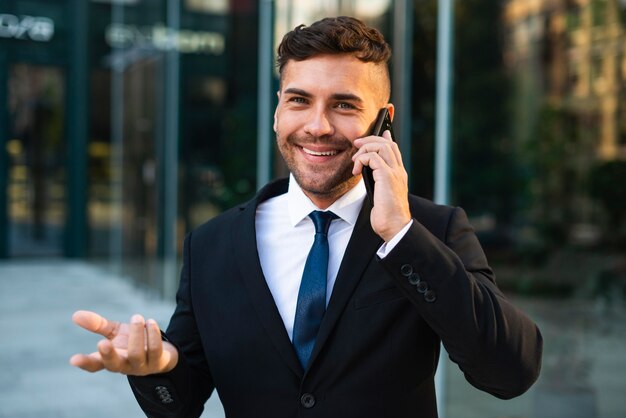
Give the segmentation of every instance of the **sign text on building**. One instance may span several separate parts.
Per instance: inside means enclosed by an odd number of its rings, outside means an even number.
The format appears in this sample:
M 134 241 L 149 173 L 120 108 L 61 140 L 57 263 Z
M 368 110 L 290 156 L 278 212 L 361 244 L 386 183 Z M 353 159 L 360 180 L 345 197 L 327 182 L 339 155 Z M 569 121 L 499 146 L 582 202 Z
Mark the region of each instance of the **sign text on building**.
M 152 48 L 165 51 L 175 50 L 181 53 L 204 53 L 208 54 L 219 55 L 223 53 L 225 46 L 225 40 L 223 35 L 215 32 L 183 30 L 173 29 L 160 24 L 150 27 L 139 28 L 133 25 L 117 24 L 110 24 L 106 30 L 105 37 L 108 45 L 114 48 Z
M 46 17 L 41 17 L 24 15 L 18 16 L 10 14 L 0 14 L 0 38 L 9 38 L 25 40 L 31 40 L 41 42 L 46 42 L 51 40 L 55 31 L 54 21 Z

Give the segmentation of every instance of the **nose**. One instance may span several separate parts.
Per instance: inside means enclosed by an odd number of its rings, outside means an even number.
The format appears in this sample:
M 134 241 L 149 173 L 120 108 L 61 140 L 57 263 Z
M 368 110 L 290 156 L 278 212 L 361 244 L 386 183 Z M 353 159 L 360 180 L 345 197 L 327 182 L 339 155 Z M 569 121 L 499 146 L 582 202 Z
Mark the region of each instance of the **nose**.
M 304 131 L 308 134 L 315 137 L 321 137 L 330 135 L 333 133 L 334 129 L 329 118 L 325 109 L 313 109 L 308 116 L 308 119 L 304 126 Z

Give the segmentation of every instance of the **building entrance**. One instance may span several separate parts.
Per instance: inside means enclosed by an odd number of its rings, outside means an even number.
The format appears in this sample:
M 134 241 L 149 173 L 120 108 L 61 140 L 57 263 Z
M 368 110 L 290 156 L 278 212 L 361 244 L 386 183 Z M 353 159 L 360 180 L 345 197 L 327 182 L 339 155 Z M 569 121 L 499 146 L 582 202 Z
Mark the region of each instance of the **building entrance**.
M 67 172 L 65 118 L 65 78 L 64 69 L 60 67 L 35 65 L 26 63 L 13 63 L 6 74 L 6 97 L 2 98 L 8 105 L 8 122 L 6 152 L 7 169 L 3 171 L 6 178 L 6 208 L 7 226 L 4 232 L 8 256 L 63 256 L 67 214 Z

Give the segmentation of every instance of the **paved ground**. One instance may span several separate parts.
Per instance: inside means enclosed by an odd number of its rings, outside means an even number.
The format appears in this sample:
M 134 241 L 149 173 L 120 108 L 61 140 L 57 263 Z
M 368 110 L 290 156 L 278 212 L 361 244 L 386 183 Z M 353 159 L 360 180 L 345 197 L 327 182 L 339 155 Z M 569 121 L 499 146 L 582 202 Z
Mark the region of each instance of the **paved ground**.
M 136 404 L 124 377 L 110 374 L 89 374 L 69 366 L 68 360 L 73 353 L 93 351 L 98 338 L 73 325 L 70 314 L 77 309 L 91 309 L 115 319 L 124 320 L 137 311 L 166 325 L 173 308 L 173 303 L 161 301 L 136 288 L 128 282 L 85 262 L 50 261 L 30 262 L 0 262 L 0 418 L 138 418 L 144 416 Z M 445 418 L 626 418 L 626 403 L 623 399 L 626 388 L 626 316 L 623 304 L 610 306 L 581 297 L 574 300 L 515 300 L 539 323 L 545 338 L 544 364 L 540 380 L 527 394 L 510 401 L 500 401 L 468 386 L 455 365 L 445 363 Z M 215 395 L 208 403 L 203 417 L 221 418 L 225 416 Z
M 93 310 L 114 319 L 126 320 L 134 313 L 139 312 L 156 319 L 162 324 L 167 324 L 174 305 L 151 298 L 125 281 L 86 263 L 53 261 L 47 262 L 0 263 L 0 418 L 137 418 L 145 416 L 137 405 L 124 376 L 105 373 L 90 374 L 70 366 L 67 361 L 76 352 L 93 352 L 99 338 L 75 326 L 71 320 L 72 313 L 79 308 Z M 219 418 L 225 416 L 216 397 L 208 403 L 203 417 Z

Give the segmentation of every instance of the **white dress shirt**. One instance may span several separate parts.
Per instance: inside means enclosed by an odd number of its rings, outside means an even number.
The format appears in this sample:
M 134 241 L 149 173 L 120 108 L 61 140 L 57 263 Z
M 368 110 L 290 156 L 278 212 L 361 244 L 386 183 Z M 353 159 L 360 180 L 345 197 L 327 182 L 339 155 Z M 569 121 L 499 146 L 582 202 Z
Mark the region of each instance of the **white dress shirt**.
M 314 240 L 315 230 L 312 220 L 308 216 L 313 210 L 319 210 L 303 192 L 293 177 L 290 175 L 288 193 L 263 201 L 258 207 L 256 213 L 256 228 L 257 248 L 263 273 L 290 339 L 292 339 L 298 293 L 307 256 Z M 333 220 L 328 231 L 329 251 L 326 304 L 329 302 L 340 265 L 366 195 L 365 187 L 362 181 L 336 201 L 327 209 L 337 215 L 338 219 Z M 404 235 L 411 224 L 410 222 L 396 237 L 381 247 L 378 253 L 379 257 L 383 258 Z

